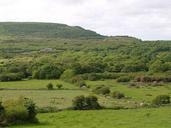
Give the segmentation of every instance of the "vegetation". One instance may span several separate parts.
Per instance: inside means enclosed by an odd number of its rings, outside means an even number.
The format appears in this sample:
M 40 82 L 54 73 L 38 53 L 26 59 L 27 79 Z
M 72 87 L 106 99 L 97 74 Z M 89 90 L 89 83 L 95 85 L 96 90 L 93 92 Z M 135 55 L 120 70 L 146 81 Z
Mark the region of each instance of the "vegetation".
M 55 86 L 59 89 L 60 89 L 64 86 L 62 84 L 58 84 Z
M 109 87 L 105 87 L 104 85 L 99 85 L 101 86 L 97 86 L 93 91 L 94 92 L 97 94 L 107 95 L 111 92 L 110 91 Z
M 54 88 L 52 83 L 48 83 L 50 84 L 47 84 L 47 89 L 49 90 L 53 90 Z
M 157 105 L 168 104 L 170 103 L 170 96 L 168 95 L 161 95 L 157 96 L 153 101 L 153 104 Z
M 171 41 L 143 41 L 134 37 L 122 36 L 108 37 L 100 35 L 92 31 L 84 29 L 80 27 L 73 27 L 62 24 L 38 23 L 0 23 L 0 96 L 2 99 L 2 103 L 0 103 L 0 121 L 2 126 L 7 123 L 12 124 L 19 123 L 36 122 L 36 117 L 37 111 L 42 113 L 53 112 L 57 112 L 63 110 L 69 110 L 52 114 L 42 114 L 38 115 L 41 124 L 25 125 L 24 127 L 60 127 L 64 128 L 71 127 L 99 127 L 103 128 L 110 127 L 122 128 L 143 127 L 157 127 L 162 126 L 166 128 L 171 128 L 169 113 L 170 113 L 171 79 Z M 21 96 L 30 98 L 17 100 L 19 99 L 9 100 L 12 98 L 22 97 Z M 102 108 L 109 109 L 115 109 L 115 111 L 111 110 L 105 110 L 95 111 Z M 16 126 L 12 125 L 11 127 L 23 127 L 23 126 Z M 127 109 L 129 110 L 116 110 L 116 109 Z M 73 116 L 78 118 L 73 120 Z M 95 110 L 93 111 L 85 111 L 87 110 Z M 152 108 L 157 106 L 157 108 Z
M 93 96 L 89 96 L 85 97 L 82 95 L 80 96 L 78 96 L 74 98 L 73 103 L 73 109 L 76 110 L 91 110 L 100 109 L 101 107 L 98 102 L 98 101 L 97 97 Z
M 122 93 L 117 91 L 113 92 L 112 92 L 111 96 L 114 98 L 120 99 L 125 97 L 126 96 Z
M 24 98 L 20 97 L 19 99 L 15 100 L 8 100 L 3 103 L 3 105 L 1 102 L 1 111 L 0 116 L 1 114 L 1 119 L 0 124 L 5 125 L 13 124 L 26 123 L 37 123 L 38 121 L 36 117 L 37 112 L 36 111 L 35 105 L 31 99 Z
M 115 127 L 116 128 L 161 128 L 161 127 L 165 128 L 169 128 L 171 127 L 170 116 L 171 111 L 170 107 L 164 107 L 160 108 L 142 109 L 114 110 L 106 110 L 78 111 L 66 111 L 55 113 L 38 114 L 38 120 L 43 123 L 36 125 L 22 125 L 12 126 L 12 128 L 48 128 L 60 127 L 65 128 L 73 128 L 77 127 L 82 128 L 89 128 L 93 127 L 104 128 L 108 127 L 109 128 Z

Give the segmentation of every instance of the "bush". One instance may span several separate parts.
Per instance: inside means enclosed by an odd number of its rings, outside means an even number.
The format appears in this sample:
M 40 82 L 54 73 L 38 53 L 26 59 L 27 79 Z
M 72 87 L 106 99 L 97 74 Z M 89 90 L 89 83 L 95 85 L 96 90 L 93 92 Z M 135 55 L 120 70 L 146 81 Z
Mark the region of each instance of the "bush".
M 28 119 L 32 122 L 36 121 L 35 118 L 37 113 L 36 110 L 36 105 L 35 104 L 31 99 L 25 98 L 24 102 L 24 106 L 25 106 L 28 112 Z
M 54 84 L 50 83 L 48 84 L 47 85 L 47 89 L 49 90 L 53 90 L 54 88 L 53 89 L 53 85 Z
M 73 109 L 76 110 L 91 110 L 100 109 L 101 108 L 98 102 L 98 101 L 97 97 L 93 96 L 90 96 L 86 97 L 82 95 L 80 96 L 78 96 L 74 98 L 73 103 Z
M 64 86 L 62 84 L 58 84 L 55 86 L 59 89 L 60 89 Z
M 117 80 L 117 82 L 129 82 L 131 80 L 130 77 L 126 76 L 121 76 L 123 77 L 119 77 Z
M 125 97 L 125 95 L 123 93 L 116 91 L 111 94 L 111 95 L 113 98 L 120 99 Z
M 105 85 L 102 85 L 98 86 L 92 91 L 97 94 L 108 95 L 110 92 L 110 88 L 108 87 L 103 86 Z
M 61 75 L 63 71 L 56 66 L 52 65 L 44 65 L 42 66 L 38 69 L 35 71 L 34 70 L 33 77 L 33 78 L 40 79 L 58 79 Z
M 67 69 L 67 71 L 66 69 L 60 77 L 60 79 L 67 81 L 70 79 L 75 76 L 75 71 L 71 69 Z
M 136 77 L 135 80 L 137 82 L 142 82 L 146 83 L 153 82 L 171 82 L 171 77 L 167 76 L 169 77 L 162 77 L 148 76 L 139 76 L 141 77 Z
M 168 95 L 160 95 L 156 97 L 156 98 L 151 102 L 156 105 L 169 104 L 170 102 L 170 96 Z
M 0 102 L 0 126 L 2 121 L 3 123 L 5 119 L 5 110 L 3 106 L 2 107 L 2 102 Z
M 35 105 L 32 100 L 25 98 L 20 98 L 16 100 L 9 100 L 3 103 L 4 111 L 5 109 L 4 120 L 5 120 L 7 124 L 13 124 L 24 123 L 29 123 L 27 122 L 35 123 L 39 121 L 36 119 L 36 115 L 37 113 L 35 109 Z
M 7 120 L 8 123 L 22 123 L 27 121 L 28 117 L 28 113 L 27 108 L 26 108 L 22 105 L 17 104 L 16 106 L 10 105 L 12 106 L 8 106 L 4 109 L 7 110 L 5 112 L 5 116 Z
M 23 77 L 22 74 L 18 73 L 4 73 L 0 75 L 0 81 L 2 82 L 13 81 L 17 81 L 22 80 Z

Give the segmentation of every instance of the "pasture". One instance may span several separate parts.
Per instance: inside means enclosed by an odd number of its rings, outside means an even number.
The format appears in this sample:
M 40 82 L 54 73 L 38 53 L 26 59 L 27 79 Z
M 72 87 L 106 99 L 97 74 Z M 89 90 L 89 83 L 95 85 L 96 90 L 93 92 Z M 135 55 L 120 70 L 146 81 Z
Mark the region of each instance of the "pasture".
M 23 80 L 25 81 L 7 82 L 0 82 L 0 96 L 2 100 L 3 101 L 8 99 L 12 99 L 17 98 L 22 96 L 23 97 L 31 98 L 35 102 L 38 107 L 55 107 L 61 109 L 65 109 L 71 107 L 73 98 L 80 95 L 96 95 L 98 98 L 101 105 L 107 108 L 123 107 L 124 108 L 134 108 L 138 106 L 142 102 L 147 103 L 151 103 L 151 102 L 154 98 L 156 96 L 160 94 L 167 94 L 171 95 L 171 86 L 170 84 L 164 85 L 166 86 L 150 87 L 146 87 L 146 86 L 138 88 L 131 87 L 131 88 L 127 85 L 122 83 L 118 83 L 114 80 L 96 81 L 86 81 L 86 83 L 91 87 L 88 89 L 82 89 L 75 85 L 58 80 Z M 101 95 L 97 95 L 92 93 L 92 89 L 99 85 L 104 85 L 110 87 L 111 91 L 119 91 L 123 93 L 124 93 L 127 98 L 123 99 L 114 99 L 108 96 L 106 97 Z M 54 86 L 54 90 L 48 90 L 46 86 L 48 83 L 52 83 Z M 61 84 L 64 86 L 60 89 L 57 89 L 56 84 Z
M 48 128 L 98 128 L 170 128 L 171 126 L 171 120 L 170 122 L 171 116 L 171 111 L 170 107 L 161 107 L 163 108 L 143 109 L 139 109 L 119 110 L 110 110 L 90 111 L 64 111 L 56 113 L 38 114 L 38 119 L 40 120 L 40 124 L 34 125 L 28 124 L 30 125 L 19 125 L 10 127 L 12 128 Z

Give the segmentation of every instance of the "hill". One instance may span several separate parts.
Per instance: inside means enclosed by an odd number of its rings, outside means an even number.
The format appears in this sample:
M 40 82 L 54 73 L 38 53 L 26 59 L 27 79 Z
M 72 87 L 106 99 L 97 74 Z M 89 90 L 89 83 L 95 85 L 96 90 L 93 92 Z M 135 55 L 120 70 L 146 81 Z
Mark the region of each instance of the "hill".
M 51 23 L 47 23 L 29 22 L 1 22 L 0 25 L 0 36 L 4 36 L 19 37 L 27 37 L 44 38 L 83 38 L 90 39 L 103 38 L 105 37 L 101 35 L 96 33 L 96 32 L 84 29 L 78 26 L 70 26 L 63 24 Z

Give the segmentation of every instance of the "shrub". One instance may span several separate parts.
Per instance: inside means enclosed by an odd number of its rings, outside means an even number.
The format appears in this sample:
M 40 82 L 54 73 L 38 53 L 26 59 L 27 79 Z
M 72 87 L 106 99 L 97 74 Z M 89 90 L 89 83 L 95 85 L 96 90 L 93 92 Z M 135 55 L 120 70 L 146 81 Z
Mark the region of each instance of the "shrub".
M 123 93 L 116 91 L 111 94 L 111 95 L 113 98 L 120 99 L 125 97 L 125 95 Z
M 48 91 L 49 90 L 53 90 L 54 88 L 53 89 L 53 84 L 52 83 L 48 83 L 47 86 Z
M 169 104 L 170 102 L 170 96 L 168 95 L 160 95 L 156 97 L 156 98 L 151 102 L 156 105 Z
M 110 93 L 110 88 L 108 87 L 103 86 L 105 85 L 99 85 L 101 86 L 97 86 L 93 91 L 94 92 L 97 94 L 99 94 L 106 95 Z
M 28 120 L 30 120 L 32 122 L 37 122 L 37 119 L 35 118 L 37 113 L 36 110 L 36 105 L 35 104 L 31 99 L 25 98 L 24 102 L 24 106 L 25 106 L 28 112 Z
M 147 83 L 152 82 L 171 82 L 171 77 L 167 76 L 169 77 L 162 77 L 148 76 L 139 76 L 141 77 L 136 77 L 135 80 L 137 82 L 143 82 Z
M 0 102 L 0 126 L 2 121 L 3 123 L 5 119 L 5 110 L 3 106 L 2 107 L 2 102 Z
M 17 104 L 16 106 L 10 105 L 12 106 L 8 106 L 4 109 L 7 110 L 5 112 L 5 116 L 7 120 L 8 123 L 22 123 L 27 121 L 28 117 L 28 112 L 26 108 L 22 105 Z
M 23 77 L 22 76 L 20 73 L 4 73 L 0 75 L 0 80 L 1 82 L 12 81 L 17 81 L 22 80 Z
M 67 71 L 66 69 L 60 77 L 60 79 L 68 81 L 66 80 L 68 80 L 75 76 L 75 71 L 71 69 L 67 69 Z
M 33 77 L 33 78 L 40 79 L 58 79 L 61 75 L 63 71 L 56 66 L 52 65 L 44 65 L 42 66 L 38 69 L 35 71 L 34 70 Z
M 32 100 L 26 98 L 22 98 L 22 97 L 16 100 L 8 100 L 3 103 L 4 108 L 5 112 L 5 113 L 4 117 L 7 123 L 10 124 L 26 123 L 29 122 L 35 123 L 38 122 L 36 118 L 36 114 L 37 114 L 35 109 L 35 105 Z
M 98 102 L 98 101 L 97 97 L 93 96 L 90 96 L 86 97 L 82 95 L 80 96 L 78 96 L 74 98 L 73 103 L 73 109 L 76 110 L 91 110 L 100 109 L 101 108 Z
M 126 76 L 122 76 L 118 78 L 117 81 L 118 82 L 129 82 L 131 80 L 130 77 Z
M 60 89 L 64 86 L 62 84 L 58 84 L 55 86 L 59 89 Z

